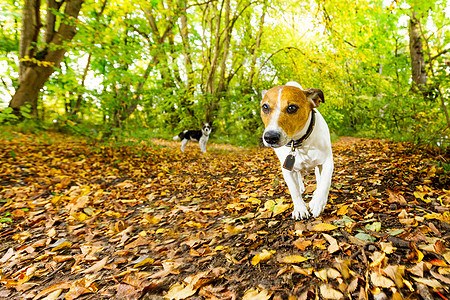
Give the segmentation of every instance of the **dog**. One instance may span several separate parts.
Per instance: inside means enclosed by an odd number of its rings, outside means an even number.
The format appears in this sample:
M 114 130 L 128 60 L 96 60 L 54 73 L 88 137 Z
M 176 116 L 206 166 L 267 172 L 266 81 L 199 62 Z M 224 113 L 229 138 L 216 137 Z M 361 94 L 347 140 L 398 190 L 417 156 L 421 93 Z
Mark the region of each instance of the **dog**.
M 296 82 L 292 81 L 283 86 L 278 86 L 262 91 L 261 112 L 261 117 L 265 127 L 262 138 L 265 146 L 273 148 L 282 166 L 282 173 L 291 195 L 294 207 L 292 217 L 297 220 L 307 218 L 311 216 L 318 217 L 323 211 L 327 202 L 334 165 L 329 129 L 325 120 L 316 108 L 324 101 L 323 92 L 319 89 L 309 88 L 305 90 Z M 315 168 L 317 187 L 309 204 L 309 211 L 302 197 L 305 190 L 302 177 L 308 170 Z
M 180 133 L 180 134 L 173 137 L 173 140 L 181 140 L 181 150 L 183 153 L 188 142 L 189 141 L 195 141 L 199 142 L 199 145 L 202 153 L 206 153 L 206 145 L 209 138 L 209 136 L 212 131 L 211 125 L 208 123 L 203 123 L 203 126 L 201 130 L 186 130 Z

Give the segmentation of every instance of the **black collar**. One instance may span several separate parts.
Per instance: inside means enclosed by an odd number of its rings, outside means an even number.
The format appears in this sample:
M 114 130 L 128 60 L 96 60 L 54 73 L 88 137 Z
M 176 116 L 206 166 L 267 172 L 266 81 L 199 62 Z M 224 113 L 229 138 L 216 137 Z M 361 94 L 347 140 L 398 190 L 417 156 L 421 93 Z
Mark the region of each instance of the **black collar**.
M 288 147 L 297 148 L 301 147 L 303 143 L 311 134 L 314 128 L 315 124 L 315 112 L 316 111 L 312 110 L 311 119 L 310 123 L 304 136 L 297 140 L 292 140 L 287 144 L 285 145 Z M 292 145 L 293 143 L 293 147 Z

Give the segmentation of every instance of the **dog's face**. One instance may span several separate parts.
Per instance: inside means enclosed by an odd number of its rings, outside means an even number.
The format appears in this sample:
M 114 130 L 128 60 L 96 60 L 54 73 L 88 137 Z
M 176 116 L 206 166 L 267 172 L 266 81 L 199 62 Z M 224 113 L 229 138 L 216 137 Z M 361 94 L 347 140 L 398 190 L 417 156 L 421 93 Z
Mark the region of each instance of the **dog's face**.
M 291 140 L 300 138 L 300 134 L 307 122 L 311 111 L 314 107 L 318 107 L 321 101 L 324 102 L 323 92 L 318 89 L 309 89 L 303 90 L 295 86 L 286 85 L 284 86 L 276 86 L 267 91 L 262 92 L 263 98 L 261 102 L 261 116 L 266 128 L 263 134 L 263 142 L 266 147 L 280 147 L 285 145 Z
M 208 123 L 203 123 L 202 132 L 203 134 L 207 136 L 211 133 L 212 129 L 210 124 Z

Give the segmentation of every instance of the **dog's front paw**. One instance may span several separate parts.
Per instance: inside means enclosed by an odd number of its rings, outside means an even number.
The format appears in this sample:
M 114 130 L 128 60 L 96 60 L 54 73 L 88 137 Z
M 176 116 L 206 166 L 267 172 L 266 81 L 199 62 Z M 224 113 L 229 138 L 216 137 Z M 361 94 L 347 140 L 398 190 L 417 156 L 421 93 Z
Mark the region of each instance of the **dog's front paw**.
M 292 214 L 293 219 L 297 220 L 302 219 L 306 219 L 310 217 L 310 214 L 308 210 L 305 205 L 305 207 L 298 208 L 294 208 L 294 210 Z
M 309 204 L 309 207 L 313 217 L 318 217 L 323 211 L 326 205 L 327 201 L 326 197 L 325 199 L 313 197 L 313 198 Z

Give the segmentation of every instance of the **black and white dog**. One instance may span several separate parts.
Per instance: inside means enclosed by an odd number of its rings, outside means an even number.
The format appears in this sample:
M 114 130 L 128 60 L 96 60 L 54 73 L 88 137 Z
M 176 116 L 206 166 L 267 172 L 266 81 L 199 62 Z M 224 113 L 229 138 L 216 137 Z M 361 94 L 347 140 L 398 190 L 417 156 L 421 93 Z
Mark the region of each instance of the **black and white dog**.
M 206 145 L 210 134 L 212 130 L 210 124 L 208 123 L 204 123 L 202 129 L 200 130 L 186 130 L 182 132 L 178 135 L 173 137 L 173 140 L 181 140 L 181 150 L 183 153 L 188 142 L 189 141 L 195 141 L 199 142 L 201 152 L 205 153 L 206 151 Z

